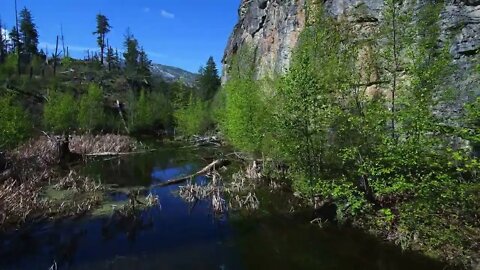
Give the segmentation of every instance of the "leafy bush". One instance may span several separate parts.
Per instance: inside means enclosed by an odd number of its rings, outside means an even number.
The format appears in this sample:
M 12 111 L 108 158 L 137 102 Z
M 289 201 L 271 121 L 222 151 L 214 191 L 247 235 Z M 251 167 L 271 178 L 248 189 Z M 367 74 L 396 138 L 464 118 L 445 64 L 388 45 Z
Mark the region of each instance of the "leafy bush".
M 49 96 L 47 102 L 44 107 L 44 123 L 46 127 L 51 131 L 57 133 L 67 133 L 73 131 L 77 126 L 77 120 L 78 108 L 77 103 L 73 95 L 69 93 L 63 93 L 55 91 L 52 91 Z
M 180 108 L 174 112 L 174 116 L 177 128 L 178 128 L 179 132 L 187 136 L 191 136 L 201 134 L 207 131 L 210 126 L 212 122 L 210 116 L 209 106 L 208 102 L 199 99 L 191 95 L 189 103 L 185 106 Z
M 32 127 L 29 117 L 26 111 L 19 105 L 15 103 L 13 97 L 9 96 L 2 96 L 0 99 L 0 149 L 10 148 L 14 147 L 29 137 Z
M 98 85 L 90 84 L 88 88 L 87 93 L 82 96 L 80 102 L 78 117 L 78 123 L 80 128 L 86 131 L 90 131 L 103 128 L 105 124 L 105 118 L 106 118 L 104 110 L 103 93 L 102 89 Z
M 8 54 L 6 58 L 5 62 L 0 65 L 0 80 L 4 80 L 11 77 L 17 73 L 18 54 Z
M 130 128 L 132 132 L 151 131 L 158 127 L 163 126 L 165 128 L 169 123 L 171 109 L 169 104 L 165 97 L 160 93 L 146 93 L 143 89 L 137 99 L 134 93 L 130 93 L 129 102 L 129 115 L 128 119 Z
M 239 51 L 237 55 L 231 60 L 231 70 L 230 77 L 221 92 L 219 98 L 223 99 L 224 108 L 215 113 L 220 120 L 220 126 L 222 130 L 227 136 L 230 142 L 236 147 L 244 151 L 257 152 L 262 151 L 263 147 L 264 139 L 269 130 L 271 122 L 270 115 L 272 108 L 268 107 L 259 82 L 255 80 L 253 50 L 247 47 Z M 223 116 L 219 115 L 223 112 Z

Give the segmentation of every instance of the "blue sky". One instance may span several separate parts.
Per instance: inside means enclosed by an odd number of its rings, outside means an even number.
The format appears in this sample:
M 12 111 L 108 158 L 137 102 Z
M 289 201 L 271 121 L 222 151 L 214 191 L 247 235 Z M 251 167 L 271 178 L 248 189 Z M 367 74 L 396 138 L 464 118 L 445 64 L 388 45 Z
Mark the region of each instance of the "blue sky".
M 95 29 L 95 15 L 100 12 L 108 17 L 113 28 L 108 37 L 110 44 L 121 49 L 124 35 L 128 27 L 147 52 L 154 63 L 158 63 L 175 66 L 194 72 L 198 71 L 199 67 L 205 63 L 209 56 L 213 56 L 220 68 L 220 63 L 229 36 L 238 18 L 237 12 L 240 0 L 17 0 L 19 10 L 25 6 L 32 12 L 40 34 L 40 41 L 42 48 L 49 45 L 49 51 L 54 46 L 56 35 L 60 33 L 60 25 L 62 25 L 66 44 L 70 49 L 70 53 L 76 57 L 84 56 L 87 49 L 96 50 L 96 40 L 92 33 Z M 15 24 L 14 9 L 14 0 L 0 0 L 0 18 L 9 30 Z

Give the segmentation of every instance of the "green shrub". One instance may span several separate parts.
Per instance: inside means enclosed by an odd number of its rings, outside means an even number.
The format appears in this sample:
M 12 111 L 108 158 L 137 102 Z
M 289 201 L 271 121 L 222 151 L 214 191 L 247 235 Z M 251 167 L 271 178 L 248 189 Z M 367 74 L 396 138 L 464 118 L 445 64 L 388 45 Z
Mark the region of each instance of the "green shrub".
M 102 89 L 96 84 L 90 84 L 88 88 L 87 93 L 82 96 L 80 102 L 78 117 L 78 123 L 80 128 L 86 131 L 98 130 L 103 128 L 105 124 L 105 118 L 106 118 L 104 110 L 103 93 Z
M 77 126 L 77 120 L 78 108 L 77 103 L 73 95 L 69 93 L 63 93 L 54 91 L 49 94 L 48 101 L 44 107 L 44 123 L 46 128 L 51 131 L 57 133 L 67 133 L 73 131 Z
M 254 67 L 254 51 L 250 48 L 246 47 L 241 50 L 231 60 L 231 71 L 229 74 L 229 79 L 221 91 L 218 102 L 225 105 L 222 109 L 217 109 L 215 117 L 220 120 L 220 127 L 232 144 L 241 150 L 252 152 L 261 152 L 271 123 L 271 109 L 267 105 L 266 98 L 259 82 L 255 80 Z
M 191 95 L 189 103 L 185 106 L 176 110 L 174 113 L 174 117 L 176 124 L 176 126 L 180 133 L 189 136 L 201 134 L 207 131 L 210 126 L 212 122 L 210 116 L 209 107 L 208 102 L 200 100 L 200 98 L 195 97 Z
M 17 74 L 17 70 L 18 56 L 17 54 L 9 54 L 3 64 L 0 64 L 0 79 L 3 80 L 7 79 L 16 74 Z
M 0 149 L 10 148 L 14 147 L 29 137 L 31 132 L 32 128 L 29 117 L 26 111 L 20 106 L 14 102 L 13 97 L 9 96 L 0 97 Z
M 163 94 L 159 93 L 146 93 L 143 89 L 137 99 L 133 91 L 129 95 L 129 111 L 128 118 L 130 130 L 135 133 L 148 131 L 152 131 L 157 128 L 163 126 L 164 128 L 169 125 L 171 108 L 167 100 Z

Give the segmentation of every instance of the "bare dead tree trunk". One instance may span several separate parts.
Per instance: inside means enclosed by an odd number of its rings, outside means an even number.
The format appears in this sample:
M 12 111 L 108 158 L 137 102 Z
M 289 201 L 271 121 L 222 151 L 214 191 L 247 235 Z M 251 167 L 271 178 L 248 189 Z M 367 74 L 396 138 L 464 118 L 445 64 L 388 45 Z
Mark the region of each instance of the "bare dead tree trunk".
M 19 46 L 19 41 L 17 40 L 15 45 L 17 53 L 17 67 L 18 75 L 21 75 L 21 67 L 20 54 L 21 54 Z M 16 29 L 16 34 L 18 40 L 19 38 L 19 28 L 18 17 L 17 0 L 15 0 L 15 11 Z
M 122 103 L 118 100 L 116 100 L 116 106 L 123 123 L 126 131 L 128 135 L 130 132 L 127 123 L 124 113 L 124 109 Z
M 56 76 L 56 72 L 58 57 L 58 49 L 59 41 L 59 37 L 57 34 L 56 40 L 56 44 L 55 53 L 53 59 L 54 57 L 54 66 L 53 73 L 54 77 Z

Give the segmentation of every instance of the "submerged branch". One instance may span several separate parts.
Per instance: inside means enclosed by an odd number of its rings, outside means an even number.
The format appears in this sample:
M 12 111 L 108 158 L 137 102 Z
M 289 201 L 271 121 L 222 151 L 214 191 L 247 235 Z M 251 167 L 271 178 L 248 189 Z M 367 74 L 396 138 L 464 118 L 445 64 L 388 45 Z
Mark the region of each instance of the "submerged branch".
M 199 171 L 193 174 L 187 176 L 174 179 L 151 186 L 154 187 L 162 187 L 171 185 L 183 182 L 198 176 L 207 174 L 208 173 L 219 168 L 226 166 L 230 164 L 230 161 L 226 159 L 217 159 Z

